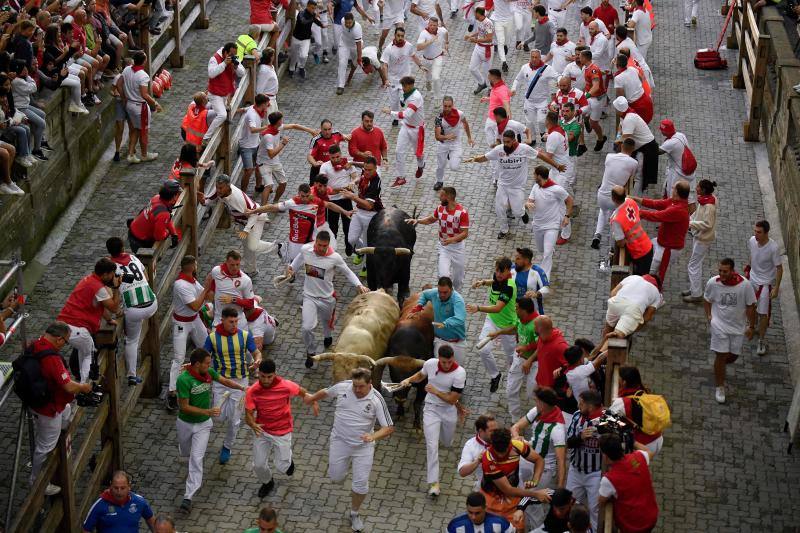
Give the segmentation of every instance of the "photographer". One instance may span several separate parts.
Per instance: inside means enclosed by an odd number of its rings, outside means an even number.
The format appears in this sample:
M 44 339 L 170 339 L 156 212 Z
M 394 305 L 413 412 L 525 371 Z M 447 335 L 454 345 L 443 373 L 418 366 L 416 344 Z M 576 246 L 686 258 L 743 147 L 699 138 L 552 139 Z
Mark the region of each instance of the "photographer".
M 614 400 L 609 408 L 609 412 L 626 417 L 631 420 L 634 420 L 633 411 L 634 407 L 631 399 L 640 394 L 650 392 L 642 383 L 640 372 L 636 367 L 630 366 L 622 366 L 619 370 L 619 385 L 618 398 Z M 663 445 L 663 436 L 661 432 L 650 435 L 637 428 L 634 432 L 635 442 L 647 448 L 651 454 L 652 459 L 659 453 Z
M 567 445 L 570 455 L 570 463 L 566 487 L 575 497 L 579 501 L 589 508 L 592 526 L 592 530 L 597 530 L 599 504 L 598 503 L 598 491 L 601 479 L 601 455 L 599 447 L 599 434 L 597 424 L 604 413 L 601 396 L 597 391 L 587 390 L 578 395 L 578 410 L 572 416 L 567 425 Z
M 68 298 L 56 319 L 69 325 L 70 331 L 68 342 L 78 353 L 81 383 L 86 383 L 89 379 L 91 361 L 95 348 L 93 337 L 99 330 L 102 318 L 106 318 L 111 324 L 115 324 L 113 317 L 118 313 L 121 301 L 119 289 L 121 277 L 116 275 L 117 265 L 108 258 L 101 258 L 96 262 L 93 273 L 80 280 Z
M 44 464 L 48 453 L 56 447 L 62 428 L 66 428 L 71 418 L 71 404 L 75 394 L 92 392 L 92 383 L 78 383 L 72 380 L 59 352 L 69 341 L 71 334 L 71 326 L 63 322 L 57 321 L 49 325 L 42 336 L 31 344 L 29 348 L 33 355 L 39 358 L 40 371 L 42 378 L 46 381 L 51 397 L 50 401 L 42 407 L 32 408 L 33 414 L 35 448 L 32 454 L 32 468 L 30 476 L 30 484 L 34 483 Z M 49 483 L 45 490 L 47 496 L 58 494 L 62 488 Z
M 599 442 L 603 457 L 610 466 L 601 481 L 599 491 L 599 504 L 604 504 L 613 500 L 614 522 L 620 533 L 646 533 L 652 531 L 657 522 L 659 510 L 648 465 L 653 455 L 648 449 L 637 443 L 633 446 L 637 449 L 633 453 L 625 454 L 620 437 L 614 433 L 601 435 Z
M 129 230 L 128 235 L 130 247 L 135 254 L 141 248 L 148 248 L 153 246 L 156 242 L 165 240 L 169 237 L 172 241 L 172 247 L 176 246 L 181 236 L 180 230 L 174 227 L 171 217 L 171 212 L 177 202 L 181 192 L 181 184 L 174 180 L 168 180 L 160 187 L 159 194 L 151 198 L 149 205 L 145 208 L 133 219 L 129 219 L 128 226 Z
M 217 50 L 209 60 L 207 68 L 208 72 L 208 102 L 215 113 L 214 119 L 203 138 L 203 144 L 207 143 L 218 129 L 228 118 L 227 103 L 235 91 L 235 78 L 244 76 L 245 70 L 236 57 L 237 45 L 232 42 L 228 42 L 221 48 Z

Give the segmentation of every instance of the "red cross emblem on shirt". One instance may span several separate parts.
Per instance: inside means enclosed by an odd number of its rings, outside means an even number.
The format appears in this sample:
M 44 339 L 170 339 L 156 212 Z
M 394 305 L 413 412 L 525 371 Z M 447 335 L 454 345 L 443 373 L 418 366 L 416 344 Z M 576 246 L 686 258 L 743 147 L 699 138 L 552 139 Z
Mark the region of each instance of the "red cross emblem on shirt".
M 635 213 L 634 209 L 631 207 L 627 207 L 626 210 L 626 214 L 628 219 L 632 221 L 636 221 Z

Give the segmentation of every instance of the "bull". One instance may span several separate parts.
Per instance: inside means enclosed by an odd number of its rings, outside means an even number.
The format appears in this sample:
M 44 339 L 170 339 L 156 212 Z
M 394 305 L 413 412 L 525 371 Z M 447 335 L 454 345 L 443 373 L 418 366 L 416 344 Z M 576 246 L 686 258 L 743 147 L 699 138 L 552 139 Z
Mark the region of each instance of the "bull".
M 315 361 L 333 361 L 332 371 L 333 383 L 348 379 L 352 369 L 360 367 L 372 370 L 375 366 L 375 361 L 383 357 L 386 352 L 388 342 L 400 315 L 400 309 L 394 298 L 381 290 L 358 295 L 354 298 L 346 309 L 342 330 L 332 351 L 312 356 Z
M 368 225 L 367 234 L 367 246 L 355 251 L 360 254 L 366 255 L 367 279 L 367 286 L 373 291 L 381 288 L 390 293 L 396 283 L 398 287 L 397 298 L 401 307 L 409 294 L 410 267 L 413 250 L 416 240 L 416 229 L 412 225 L 405 223 L 406 219 L 411 218 L 405 211 L 395 207 L 388 207 L 375 214 Z

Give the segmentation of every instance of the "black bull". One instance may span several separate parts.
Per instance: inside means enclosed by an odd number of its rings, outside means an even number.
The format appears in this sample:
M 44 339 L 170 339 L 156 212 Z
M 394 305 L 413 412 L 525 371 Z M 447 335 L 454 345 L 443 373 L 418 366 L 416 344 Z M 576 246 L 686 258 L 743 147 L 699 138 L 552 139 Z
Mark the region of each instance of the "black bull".
M 382 288 L 391 294 L 395 283 L 398 287 L 397 298 L 401 306 L 409 294 L 410 268 L 413 251 L 416 240 L 416 231 L 414 227 L 404 221 L 411 217 L 401 209 L 394 207 L 389 207 L 377 212 L 368 225 L 367 234 L 367 246 L 374 249 L 373 253 L 366 254 L 367 277 L 368 288 L 373 291 Z M 396 248 L 411 250 L 412 255 L 396 255 Z

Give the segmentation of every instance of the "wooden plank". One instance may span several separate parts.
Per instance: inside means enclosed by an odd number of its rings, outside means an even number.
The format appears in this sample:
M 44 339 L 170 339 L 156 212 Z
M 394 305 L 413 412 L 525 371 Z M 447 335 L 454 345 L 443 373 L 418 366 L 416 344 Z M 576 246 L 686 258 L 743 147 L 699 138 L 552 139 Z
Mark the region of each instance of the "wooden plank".
M 120 425 L 123 427 L 127 425 L 127 422 L 138 400 L 143 395 L 144 387 L 130 387 L 125 397 L 121 399 Z M 142 374 L 148 374 L 152 369 L 152 357 L 147 357 L 142 362 L 139 368 Z
M 103 440 L 110 440 L 113 444 L 112 464 L 114 469 L 122 469 L 124 462 L 124 458 L 120 425 L 119 378 L 118 360 L 116 350 L 116 341 L 123 338 L 121 330 L 121 321 L 116 331 L 101 330 L 97 335 L 98 345 L 102 351 L 107 364 L 104 375 L 108 407 L 108 414 L 105 418 L 101 435 Z M 109 347 L 101 348 L 114 344 L 114 348 Z M 85 453 L 91 453 L 90 449 Z
M 151 62 L 152 67 L 151 67 L 154 74 L 163 66 L 167 59 L 168 59 L 175 49 L 175 43 L 173 40 L 169 40 Z
M 756 64 L 757 58 L 756 50 L 755 50 L 753 42 L 749 39 L 745 39 L 745 57 L 752 70 L 752 67 Z
M 104 423 L 109 411 L 109 402 L 105 402 L 98 408 L 96 417 L 81 443 L 79 448 L 72 461 L 72 474 L 73 478 L 79 478 L 81 474 L 86 468 L 91 457 L 91 453 L 94 449 L 100 436 Z
M 185 19 L 181 23 L 181 32 L 185 35 L 193 26 L 197 20 L 201 13 L 201 9 L 199 5 L 195 5 Z
M 752 101 L 752 80 L 750 70 L 744 62 L 742 66 L 743 71 L 742 76 L 742 81 L 744 82 L 745 88 L 747 94 L 747 98 L 748 104 Z
M 182 8 L 180 4 L 178 6 L 173 8 L 173 17 L 170 24 L 170 31 L 174 44 L 173 51 L 170 55 L 170 66 L 174 68 L 182 68 L 184 64 L 184 59 L 183 46 L 182 42 L 184 34 L 181 27 L 181 14 Z
M 110 474 L 106 474 L 110 469 L 112 451 L 109 442 L 103 446 L 96 459 L 96 466 L 90 477 L 86 490 L 79 507 L 79 516 L 83 517 L 87 515 L 90 507 L 98 497 L 100 492 L 100 487 L 104 480 Z
M 748 31 L 754 40 L 758 40 L 760 33 L 757 21 L 752 9 L 752 7 L 748 2 L 746 9 L 746 15 L 748 22 Z
M 69 454 L 69 442 L 70 436 L 62 431 L 59 438 L 56 450 L 58 457 L 58 466 L 56 475 L 57 483 L 61 487 L 60 498 L 62 505 L 62 516 L 58 526 L 58 531 L 62 532 L 79 533 L 80 516 L 78 514 L 76 507 L 75 479 L 69 464 L 70 459 Z

